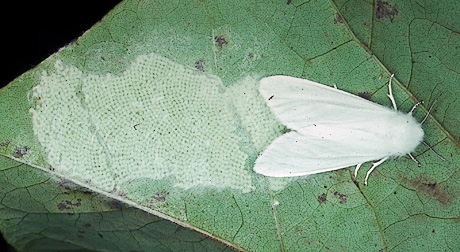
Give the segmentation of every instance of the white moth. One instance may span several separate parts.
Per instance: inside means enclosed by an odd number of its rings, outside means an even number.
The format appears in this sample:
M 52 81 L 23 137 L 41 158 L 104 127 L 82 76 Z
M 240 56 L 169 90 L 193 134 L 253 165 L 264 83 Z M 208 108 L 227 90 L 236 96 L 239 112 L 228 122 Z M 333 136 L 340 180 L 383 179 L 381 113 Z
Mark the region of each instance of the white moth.
M 275 139 L 256 160 L 254 169 L 257 173 L 273 177 L 283 177 L 300 176 L 330 171 L 356 165 L 354 173 L 355 178 L 362 163 L 377 160 L 366 174 L 365 181 L 366 185 L 369 176 L 375 168 L 389 158 L 400 157 L 408 154 L 412 159 L 418 163 L 410 154 L 422 142 L 424 134 L 421 124 L 416 121 L 412 115 L 413 108 L 408 114 L 398 111 L 391 89 L 391 83 L 392 75 L 389 82 L 389 96 L 394 108 L 385 107 L 349 93 L 312 81 L 286 76 L 272 76 L 261 79 L 259 90 L 265 101 L 281 123 L 288 127 L 291 131 Z

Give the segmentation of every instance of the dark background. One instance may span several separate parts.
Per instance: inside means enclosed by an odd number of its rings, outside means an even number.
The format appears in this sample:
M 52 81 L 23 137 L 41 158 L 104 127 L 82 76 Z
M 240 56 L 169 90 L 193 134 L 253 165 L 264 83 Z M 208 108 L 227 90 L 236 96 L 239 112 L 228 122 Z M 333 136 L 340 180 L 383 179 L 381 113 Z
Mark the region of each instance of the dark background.
M 52 54 L 72 41 L 77 38 L 96 23 L 116 5 L 121 0 L 102 0 L 54 1 L 44 0 L 42 1 L 10 1 L 9 6 L 1 6 L 2 14 L 0 17 L 2 29 L 1 30 L 0 49 L 2 53 L 2 64 L 0 86 L 4 86 L 21 74 L 32 68 Z
M 90 0 L 68 1 L 54 1 L 45 0 L 41 1 L 9 1 L 7 6 L 2 3 L 2 15 L 0 15 L 1 32 L 0 45 L 2 59 L 0 75 L 0 87 L 6 86 L 10 82 L 23 73 L 34 67 L 49 56 L 81 35 L 118 4 L 121 0 Z M 4 240 L 0 236 L 0 251 L 13 251 Z

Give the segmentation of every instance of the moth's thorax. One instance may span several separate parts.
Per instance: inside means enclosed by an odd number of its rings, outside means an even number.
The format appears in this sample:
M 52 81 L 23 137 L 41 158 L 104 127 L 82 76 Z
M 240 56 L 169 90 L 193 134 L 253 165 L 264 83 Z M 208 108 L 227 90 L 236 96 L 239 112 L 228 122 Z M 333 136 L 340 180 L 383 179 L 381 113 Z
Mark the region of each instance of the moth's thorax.
M 388 145 L 393 147 L 393 153 L 395 153 L 395 156 L 403 156 L 409 153 L 414 151 L 417 146 L 423 141 L 424 133 L 420 123 L 417 122 L 414 117 L 410 114 L 405 114 L 398 111 L 393 118 L 393 123 L 390 124 L 387 129 L 386 134 Z

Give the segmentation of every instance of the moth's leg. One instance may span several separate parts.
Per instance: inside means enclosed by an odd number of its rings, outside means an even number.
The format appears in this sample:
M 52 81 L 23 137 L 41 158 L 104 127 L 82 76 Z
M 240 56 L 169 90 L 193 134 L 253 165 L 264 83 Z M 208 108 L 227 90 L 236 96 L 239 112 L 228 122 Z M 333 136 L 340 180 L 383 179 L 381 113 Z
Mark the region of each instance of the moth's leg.
M 363 184 L 367 185 L 367 181 L 369 176 L 375 168 L 384 162 L 388 159 L 388 157 L 384 157 L 386 158 L 383 158 L 377 162 L 375 164 L 374 162 L 371 168 L 367 173 L 365 179 L 365 183 Z
M 439 96 L 433 103 L 430 107 L 426 115 L 422 121 L 421 122 L 422 125 L 427 119 L 429 115 L 430 114 L 433 107 L 439 98 Z
M 354 178 L 358 177 L 357 176 L 358 171 L 362 164 L 363 163 L 361 163 L 357 164 L 357 165 L 354 172 Z
M 415 109 L 416 107 L 422 103 L 424 102 L 422 101 L 418 102 L 417 102 L 412 108 L 409 113 L 411 114 Z
M 421 167 L 421 163 L 416 159 L 415 160 L 415 156 L 414 158 L 409 152 L 408 154 L 412 160 L 416 163 L 417 163 L 418 167 Z
M 387 95 L 391 101 L 393 106 L 396 111 L 397 109 L 396 103 L 394 97 L 392 93 L 392 89 L 391 86 L 392 80 L 394 76 L 394 75 L 393 73 L 390 77 L 388 87 L 389 85 L 389 94 Z

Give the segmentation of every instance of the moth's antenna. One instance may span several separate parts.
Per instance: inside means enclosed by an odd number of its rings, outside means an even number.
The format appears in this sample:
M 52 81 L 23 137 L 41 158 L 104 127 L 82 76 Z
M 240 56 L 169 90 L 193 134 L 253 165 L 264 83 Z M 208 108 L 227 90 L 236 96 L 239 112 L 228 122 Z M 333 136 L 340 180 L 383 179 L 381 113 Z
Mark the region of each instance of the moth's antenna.
M 427 119 L 433 107 L 438 100 L 441 96 L 441 94 L 433 103 L 430 107 L 426 115 L 422 121 L 421 122 L 422 125 Z
M 422 125 L 427 119 L 435 104 L 441 96 L 442 94 L 432 103 L 432 104 L 429 109 L 426 115 L 422 121 L 421 122 Z M 423 141 L 421 142 L 426 145 L 431 151 L 442 160 L 444 161 L 448 161 L 447 160 L 434 150 L 430 145 Z M 411 114 L 415 108 L 421 103 L 423 103 L 423 101 L 421 102 L 416 103 L 410 112 Z M 412 159 L 414 160 L 414 158 L 409 154 Z M 416 161 L 417 163 L 419 162 L 417 161 Z
M 426 143 L 427 142 L 422 141 L 422 143 L 426 145 L 431 151 L 434 151 L 432 152 L 436 154 L 435 155 L 439 157 L 441 160 L 446 161 L 447 161 L 447 160 L 435 151 L 431 146 Z

